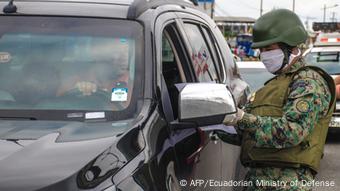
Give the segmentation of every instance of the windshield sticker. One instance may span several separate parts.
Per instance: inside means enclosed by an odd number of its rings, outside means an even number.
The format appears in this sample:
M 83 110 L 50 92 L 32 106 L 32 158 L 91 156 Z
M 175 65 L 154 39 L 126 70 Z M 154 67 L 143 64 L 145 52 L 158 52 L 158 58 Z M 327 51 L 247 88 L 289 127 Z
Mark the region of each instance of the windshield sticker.
M 127 39 L 125 38 L 120 38 L 120 42 L 122 43 L 126 43 L 127 41 Z
M 68 113 L 67 116 L 67 118 L 81 118 L 85 115 L 82 113 Z
M 11 57 L 10 53 L 6 52 L 0 52 L 0 63 L 6 63 L 10 62 L 11 58 Z
M 112 92 L 111 101 L 118 101 L 120 102 L 127 101 L 128 95 L 128 88 L 112 88 Z
M 198 78 L 199 77 L 204 74 L 208 71 L 209 65 L 208 67 L 209 55 L 207 49 L 206 49 L 203 47 L 202 46 L 198 52 L 197 53 L 195 49 L 192 50 L 192 56 L 195 72 Z
M 85 119 L 98 119 L 105 118 L 105 112 L 89 112 L 85 114 Z

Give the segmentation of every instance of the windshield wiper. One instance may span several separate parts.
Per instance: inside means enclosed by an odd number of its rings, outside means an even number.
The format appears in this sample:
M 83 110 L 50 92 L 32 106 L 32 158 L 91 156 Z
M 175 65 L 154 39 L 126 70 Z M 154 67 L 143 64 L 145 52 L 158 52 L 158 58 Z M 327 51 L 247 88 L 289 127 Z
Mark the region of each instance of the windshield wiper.
M 37 118 L 33 117 L 12 117 L 4 116 L 0 116 L 0 120 L 37 120 Z

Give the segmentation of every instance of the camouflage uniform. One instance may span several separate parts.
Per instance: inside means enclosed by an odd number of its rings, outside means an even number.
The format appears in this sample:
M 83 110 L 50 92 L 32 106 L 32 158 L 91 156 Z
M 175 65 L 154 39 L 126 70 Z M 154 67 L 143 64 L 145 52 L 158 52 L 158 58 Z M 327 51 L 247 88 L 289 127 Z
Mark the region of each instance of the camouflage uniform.
M 295 146 L 302 142 L 313 130 L 314 126 L 318 120 L 320 115 L 326 115 L 329 108 L 329 104 L 331 100 L 331 94 L 326 81 L 322 78 L 320 74 L 312 70 L 301 70 L 294 78 L 289 87 L 289 93 L 288 98 L 283 108 L 284 114 L 281 118 L 277 118 L 261 116 L 255 116 L 249 113 L 248 103 L 244 109 L 246 113 L 238 123 L 239 129 L 254 129 L 251 134 L 252 139 L 256 141 L 256 147 L 275 148 L 286 148 Z M 246 176 L 246 180 L 253 181 L 253 186 L 246 188 L 246 190 L 310 190 L 310 188 L 302 187 L 301 180 L 311 181 L 314 177 L 310 169 L 306 168 L 298 168 L 300 169 L 289 168 L 263 167 L 265 168 L 251 168 Z M 303 60 L 292 65 L 289 71 L 295 71 L 304 65 Z M 263 184 L 261 180 L 267 183 L 270 181 L 279 181 L 286 182 L 288 185 L 278 184 Z

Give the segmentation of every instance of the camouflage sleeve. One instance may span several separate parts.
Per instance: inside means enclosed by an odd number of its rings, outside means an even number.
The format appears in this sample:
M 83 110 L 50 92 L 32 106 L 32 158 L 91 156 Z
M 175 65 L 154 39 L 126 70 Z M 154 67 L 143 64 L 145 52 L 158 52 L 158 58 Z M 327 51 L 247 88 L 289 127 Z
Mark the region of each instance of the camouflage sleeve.
M 319 118 L 319 116 L 325 115 L 328 110 L 331 97 L 329 89 L 325 80 L 315 71 L 310 70 L 308 71 L 302 71 L 294 77 L 293 81 L 290 85 L 289 95 L 283 109 L 285 114 L 281 118 L 277 118 L 261 116 L 257 116 L 247 113 L 244 116 L 238 123 L 240 127 L 250 132 L 256 142 L 257 147 L 280 148 L 291 147 L 299 144 L 304 138 L 310 134 Z

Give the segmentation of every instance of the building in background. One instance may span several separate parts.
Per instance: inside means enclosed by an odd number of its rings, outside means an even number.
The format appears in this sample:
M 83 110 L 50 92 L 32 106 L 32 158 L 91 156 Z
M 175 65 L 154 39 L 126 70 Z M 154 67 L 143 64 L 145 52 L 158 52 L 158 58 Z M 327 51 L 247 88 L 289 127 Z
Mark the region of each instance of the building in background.
M 199 5 L 199 9 L 204 12 L 212 18 L 214 18 L 214 12 L 215 0 L 198 0 Z
M 258 55 L 258 52 L 252 49 L 251 50 L 252 38 L 252 32 L 253 26 L 255 22 L 255 19 L 250 17 L 242 17 L 222 16 L 216 16 L 218 17 L 214 17 L 214 19 L 217 25 L 224 35 L 229 45 L 232 50 L 232 52 L 243 60 L 256 60 Z
M 250 17 L 241 17 L 223 16 L 215 16 L 214 19 L 216 23 L 221 30 L 225 37 L 228 39 L 228 38 L 237 36 L 238 34 L 251 33 L 252 33 L 252 29 L 255 22 L 255 19 Z

